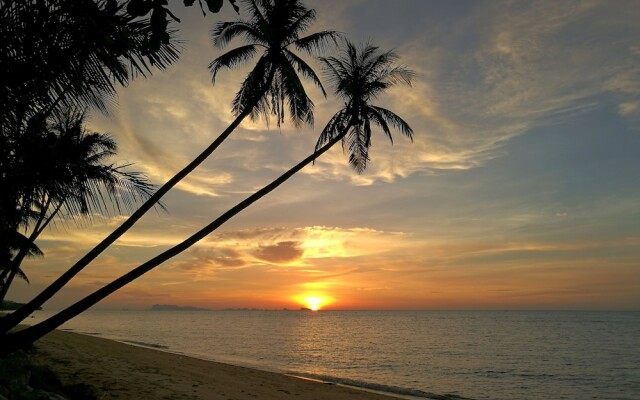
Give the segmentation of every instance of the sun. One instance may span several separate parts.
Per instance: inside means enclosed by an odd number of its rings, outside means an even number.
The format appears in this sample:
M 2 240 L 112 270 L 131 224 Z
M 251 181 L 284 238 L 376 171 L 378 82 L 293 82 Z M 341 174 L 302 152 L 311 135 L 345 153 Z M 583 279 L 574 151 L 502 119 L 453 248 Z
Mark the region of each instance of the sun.
M 315 311 L 319 310 L 324 302 L 324 299 L 319 297 L 308 297 L 304 299 L 307 306 L 307 307 L 313 311 Z
M 314 294 L 310 295 L 307 294 L 303 295 L 295 296 L 294 300 L 299 303 L 303 304 L 305 308 L 307 308 L 313 311 L 317 311 L 321 309 L 325 306 L 331 303 L 332 299 L 326 296 Z

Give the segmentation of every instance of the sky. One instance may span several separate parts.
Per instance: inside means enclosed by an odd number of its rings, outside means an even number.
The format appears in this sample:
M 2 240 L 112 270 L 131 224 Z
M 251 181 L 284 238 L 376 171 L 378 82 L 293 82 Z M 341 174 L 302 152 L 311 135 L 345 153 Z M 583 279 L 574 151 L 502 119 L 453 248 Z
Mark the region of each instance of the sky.
M 397 132 L 393 146 L 380 131 L 374 133 L 370 165 L 362 175 L 353 171 L 339 146 L 182 255 L 162 265 L 98 304 L 96 308 L 146 308 L 153 304 L 189 305 L 216 309 L 246 307 L 277 309 L 315 305 L 325 309 L 560 309 L 640 310 L 640 23 L 640 8 L 636 1 L 423 1 L 331 0 L 306 3 L 317 11 L 317 20 L 308 33 L 334 28 L 356 42 L 370 42 L 383 50 L 394 49 L 400 57 L 399 62 L 417 72 L 415 86 L 393 88 L 376 103 L 401 115 L 415 130 L 413 144 Z M 203 17 L 198 7 L 185 8 L 177 1 L 171 10 L 183 20 L 178 26 L 185 45 L 179 63 L 120 89 L 109 115 L 92 112 L 89 127 L 94 131 L 111 133 L 119 143 L 118 163 L 130 162 L 157 184 L 163 183 L 207 146 L 233 119 L 229 104 L 249 67 L 220 72 L 213 87 L 206 65 L 222 51 L 213 47 L 208 33 L 215 22 L 239 18 L 227 3 L 221 13 Z M 309 84 L 308 90 L 316 106 L 314 128 L 247 121 L 194 173 L 164 198 L 168 212 L 151 212 L 44 307 L 60 309 L 179 242 L 311 153 L 320 130 L 342 103 L 331 95 L 326 99 Z M 16 283 L 7 297 L 20 301 L 28 300 L 81 257 L 121 222 L 124 216 L 96 216 L 81 226 L 57 224 L 38 241 L 46 256 L 23 264 L 32 284 Z M 309 60 L 319 74 L 321 65 Z

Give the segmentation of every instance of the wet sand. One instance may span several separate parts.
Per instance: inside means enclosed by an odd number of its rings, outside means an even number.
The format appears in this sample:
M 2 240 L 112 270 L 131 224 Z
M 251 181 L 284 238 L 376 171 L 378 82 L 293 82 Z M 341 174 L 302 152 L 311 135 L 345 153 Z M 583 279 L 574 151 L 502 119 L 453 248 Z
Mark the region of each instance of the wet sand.
M 85 383 L 95 387 L 101 399 L 156 399 L 267 400 L 299 399 L 304 400 L 392 400 L 397 398 L 335 385 L 295 378 L 287 375 L 218 363 L 131 345 L 96 337 L 61 331 L 55 331 L 36 343 L 37 351 L 33 358 L 35 362 L 45 365 L 52 369 L 65 384 Z

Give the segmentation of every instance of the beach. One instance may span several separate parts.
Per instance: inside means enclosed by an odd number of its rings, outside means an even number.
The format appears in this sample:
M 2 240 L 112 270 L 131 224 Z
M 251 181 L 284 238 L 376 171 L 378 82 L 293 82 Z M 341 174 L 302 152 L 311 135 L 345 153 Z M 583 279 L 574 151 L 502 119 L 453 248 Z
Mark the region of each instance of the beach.
M 640 319 L 637 312 L 553 312 L 330 311 L 313 313 L 288 311 L 212 311 L 208 312 L 89 310 L 35 344 L 44 363 L 54 368 L 67 384 L 86 383 L 105 391 L 103 398 L 128 398 L 137 392 L 150 391 L 146 396 L 179 398 L 179 393 L 194 396 L 184 398 L 255 398 L 241 392 L 271 391 L 260 398 L 364 398 L 350 391 L 340 397 L 343 387 L 309 382 L 298 392 L 298 380 L 279 374 L 259 372 L 263 370 L 305 376 L 354 387 L 379 390 L 388 396 L 410 396 L 428 398 L 465 398 L 503 400 L 529 400 L 597 398 L 636 399 L 640 388 L 639 350 L 637 341 Z M 38 311 L 28 322 L 36 324 L 50 317 L 55 311 Z M 102 339 L 105 338 L 128 343 L 148 344 L 151 350 Z M 239 368 L 188 358 L 185 354 L 196 358 L 247 367 Z M 291 397 L 280 390 L 301 394 Z M 68 332 L 84 333 L 92 336 L 75 335 Z M 216 395 L 217 389 L 229 396 Z M 324 391 L 314 397 L 315 389 Z
M 114 341 L 102 338 L 61 331 L 55 331 L 39 341 L 33 360 L 52 369 L 65 384 L 85 383 L 95 387 L 100 399 L 187 399 L 238 400 L 323 399 L 348 400 L 353 399 L 390 400 L 396 398 L 342 386 L 302 379 L 277 373 L 213 362 Z

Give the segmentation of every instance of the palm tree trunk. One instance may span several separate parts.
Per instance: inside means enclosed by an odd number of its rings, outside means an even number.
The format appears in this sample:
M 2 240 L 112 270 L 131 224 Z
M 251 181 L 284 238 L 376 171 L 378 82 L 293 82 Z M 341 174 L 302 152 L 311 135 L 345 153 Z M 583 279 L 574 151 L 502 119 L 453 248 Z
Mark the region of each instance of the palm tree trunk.
M 23 261 L 27 255 L 29 250 L 28 245 L 25 245 L 10 263 L 7 269 L 3 271 L 2 286 L 0 290 L 0 303 L 4 300 L 13 280 L 18 272 Z M 55 215 L 59 212 L 62 202 L 58 204 L 53 212 L 47 218 L 47 212 L 51 204 L 51 199 L 47 199 L 46 203 L 42 208 L 39 218 L 35 225 L 31 234 L 28 239 L 28 244 L 33 244 L 39 235 L 50 222 Z
M 63 202 L 59 202 L 53 211 L 47 217 L 47 212 L 51 204 L 51 199 L 47 199 L 45 204 L 42 208 L 39 218 L 35 225 L 31 234 L 28 239 L 28 244 L 33 244 L 37 238 L 51 221 L 61 208 Z M 25 245 L 10 263 L 7 269 L 9 275 L 4 283 L 0 292 L 0 302 L 4 300 L 13 280 L 20 269 L 20 267 L 27 255 L 29 250 L 28 245 Z
M 61 289 L 78 273 L 128 230 L 171 189 L 213 153 L 219 146 L 251 112 L 253 105 L 239 114 L 224 132 L 217 137 L 207 148 L 190 163 L 168 181 L 122 224 L 55 281 L 28 303 L 12 313 L 0 318 L 0 335 L 4 334 L 21 322 L 41 306 Z
M 10 271 L 10 269 L 7 265 L 5 268 L 4 266 L 2 270 L 0 273 L 0 290 L 3 290 L 5 282 L 5 280 Z M 4 299 L 3 297 L 0 301 Z
M 344 133 L 336 137 L 272 182 L 250 196 L 223 214 L 215 220 L 179 244 L 169 249 L 98 290 L 64 310 L 44 321 L 36 325 L 14 333 L 7 334 L 0 345 L 0 355 L 8 353 L 22 347 L 27 346 L 81 313 L 124 286 L 168 260 L 183 252 L 214 231 L 223 224 L 249 206 L 275 189 L 327 151 L 344 137 L 348 129 L 345 129 Z
M 16 257 L 15 259 L 11 261 L 7 269 L 8 274 L 5 274 L 6 278 L 3 282 L 4 282 L 1 289 L 0 294 L 0 303 L 3 302 L 14 279 L 19 269 L 19 266 L 23 260 L 26 255 L 26 251 L 21 251 Z
M 125 233 L 173 187 L 209 157 L 219 146 L 253 110 L 263 96 L 267 93 L 276 72 L 274 68 L 270 68 L 263 86 L 253 94 L 253 98 L 244 109 L 224 131 L 199 155 L 190 163 L 168 181 L 120 226 L 78 261 L 62 275 L 28 303 L 12 313 L 0 318 L 0 336 L 4 335 L 40 307 L 60 290 L 78 273 Z

